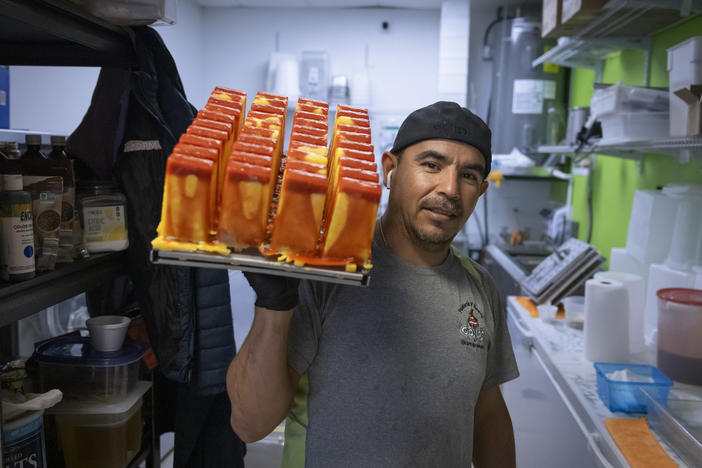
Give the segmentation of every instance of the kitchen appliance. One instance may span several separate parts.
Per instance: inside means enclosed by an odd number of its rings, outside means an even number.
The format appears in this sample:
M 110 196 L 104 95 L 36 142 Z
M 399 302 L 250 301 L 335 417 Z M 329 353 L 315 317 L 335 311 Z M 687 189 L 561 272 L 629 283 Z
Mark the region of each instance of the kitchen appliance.
M 541 262 L 521 283 L 524 290 L 535 302 L 540 303 L 550 302 L 556 303 L 582 285 L 599 267 L 605 259 L 590 245 L 575 238 L 571 238 L 555 249 L 553 253 Z
M 488 123 L 492 130 L 492 154 L 508 154 L 515 148 L 526 154 L 535 154 L 538 146 L 546 143 L 548 108 L 557 108 L 564 100 L 565 86 L 564 71 L 560 67 L 548 66 L 532 67 L 531 62 L 545 51 L 545 47 L 554 41 L 541 39 L 541 19 L 537 17 L 526 17 L 501 21 L 497 26 L 493 41 L 494 46 L 493 75 L 492 88 L 488 113 Z

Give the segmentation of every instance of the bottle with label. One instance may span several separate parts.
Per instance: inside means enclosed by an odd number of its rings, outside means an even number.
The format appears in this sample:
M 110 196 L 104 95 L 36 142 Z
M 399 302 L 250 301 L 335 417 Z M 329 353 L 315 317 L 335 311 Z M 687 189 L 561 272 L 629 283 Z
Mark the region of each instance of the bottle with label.
M 33 278 L 35 274 L 34 241 L 33 232 L 32 202 L 31 195 L 23 190 L 23 183 L 21 174 L 3 174 L 1 177 L 3 189 L 0 193 L 0 277 L 6 281 L 21 281 Z
M 47 157 L 40 151 L 41 143 L 41 135 L 33 134 L 27 134 L 25 137 L 25 141 L 27 149 L 21 156 L 19 161 L 20 163 L 23 175 L 47 175 L 49 164 Z
M 50 174 L 56 176 L 61 176 L 63 180 L 63 197 L 61 211 L 61 218 L 59 234 L 59 248 L 58 252 L 57 263 L 69 263 L 73 261 L 73 233 L 75 202 L 75 184 L 72 164 L 65 151 L 66 140 L 65 136 L 50 136 L 52 151 L 47 157 L 50 167 Z
M 129 246 L 127 225 L 126 198 L 123 194 L 119 192 L 115 184 L 109 181 L 86 181 L 78 183 L 79 199 L 81 217 L 83 229 L 83 244 L 89 253 L 125 250 Z
M 21 170 L 19 160 L 20 153 L 16 142 L 0 142 L 0 175 L 7 174 L 21 174 Z M 0 181 L 0 190 L 2 190 L 2 184 Z

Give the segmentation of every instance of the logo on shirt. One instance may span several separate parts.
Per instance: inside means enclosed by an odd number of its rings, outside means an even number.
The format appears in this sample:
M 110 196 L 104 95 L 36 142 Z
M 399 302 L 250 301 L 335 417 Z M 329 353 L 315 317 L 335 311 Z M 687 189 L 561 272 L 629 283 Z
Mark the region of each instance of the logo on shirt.
M 481 321 L 485 318 L 475 303 L 469 301 L 460 306 L 458 311 L 459 321 L 459 331 L 461 335 L 461 344 L 472 347 L 482 349 L 485 347 L 485 337 L 486 333 L 485 328 L 481 326 Z

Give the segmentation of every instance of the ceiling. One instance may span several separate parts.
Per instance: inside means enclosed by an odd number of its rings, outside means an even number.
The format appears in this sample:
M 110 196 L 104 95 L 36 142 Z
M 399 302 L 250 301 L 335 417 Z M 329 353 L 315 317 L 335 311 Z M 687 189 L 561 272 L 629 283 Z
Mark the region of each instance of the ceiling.
M 374 7 L 399 8 L 428 9 L 439 9 L 444 0 L 193 0 L 198 4 L 205 7 L 256 7 L 279 8 L 303 7 L 312 8 L 351 8 Z M 527 3 L 540 3 L 540 0 L 470 0 L 471 6 L 475 8 L 495 8 L 499 5 L 517 5 Z

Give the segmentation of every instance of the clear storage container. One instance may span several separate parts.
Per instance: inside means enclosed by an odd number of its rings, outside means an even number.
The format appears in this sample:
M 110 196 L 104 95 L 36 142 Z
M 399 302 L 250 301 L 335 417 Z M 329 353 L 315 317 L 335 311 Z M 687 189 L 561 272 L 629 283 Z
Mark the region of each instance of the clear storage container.
M 606 115 L 615 113 L 636 112 L 664 112 L 668 111 L 669 105 L 669 95 L 667 90 L 662 90 L 616 84 L 605 88 L 595 90 L 591 100 L 590 109 L 592 114 L 599 117 Z
M 92 347 L 89 337 L 65 336 L 53 339 L 41 345 L 34 353 L 34 360 L 38 363 L 40 391 L 47 391 L 56 387 L 62 391 L 64 400 L 75 400 L 105 403 L 111 403 L 122 400 L 125 395 L 134 389 L 137 381 L 140 361 L 145 349 L 143 343 L 127 340 L 119 351 L 111 352 L 99 352 Z
M 657 365 L 664 372 L 673 379 L 679 382 L 695 385 L 702 385 L 702 290 L 683 288 L 666 288 L 657 290 L 658 309 Z
M 598 395 L 604 404 L 613 412 L 618 411 L 629 413 L 647 413 L 647 401 L 641 390 L 646 389 L 651 397 L 663 404 L 667 401 L 668 395 L 673 382 L 654 366 L 639 364 L 596 362 L 594 366 L 596 370 Z M 612 378 L 612 373 L 624 371 L 629 379 L 628 381 L 617 378 Z
M 66 468 L 124 468 L 141 449 L 142 429 L 141 417 L 142 395 L 150 388 L 150 383 L 140 381 L 130 393 L 114 403 L 105 404 L 77 401 L 63 402 L 46 412 L 55 416 L 57 435 L 64 458 Z
M 643 393 L 647 401 L 648 411 L 646 418 L 649 425 L 676 453 L 687 466 L 694 467 L 702 466 L 702 401 L 680 398 L 676 395 L 671 395 L 666 404 L 661 404 L 645 389 Z
M 641 112 L 635 113 L 631 113 L 625 113 L 609 114 L 598 118 L 601 122 L 603 136 L 600 144 L 615 144 L 636 141 L 660 139 L 669 137 L 669 112 Z

